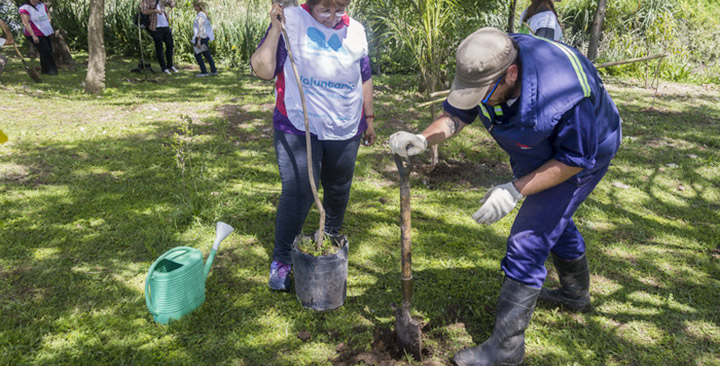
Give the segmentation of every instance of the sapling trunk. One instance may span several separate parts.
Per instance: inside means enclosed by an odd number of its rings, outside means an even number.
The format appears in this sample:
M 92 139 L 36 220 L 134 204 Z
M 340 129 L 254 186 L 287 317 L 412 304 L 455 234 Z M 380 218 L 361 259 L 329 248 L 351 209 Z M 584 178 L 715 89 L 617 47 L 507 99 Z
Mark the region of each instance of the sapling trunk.
M 317 251 L 320 251 L 322 246 L 324 237 L 325 213 L 322 203 L 319 198 L 314 178 L 314 172 L 312 160 L 312 151 L 309 122 L 304 92 L 298 71 L 297 70 L 286 29 L 284 23 L 282 25 L 282 33 L 285 39 L 285 45 L 287 49 L 289 58 L 299 91 L 303 111 L 305 126 L 306 147 L 308 164 L 308 177 L 312 192 L 314 197 L 315 203 L 318 208 L 320 218 L 319 221 L 319 226 L 315 236 Z

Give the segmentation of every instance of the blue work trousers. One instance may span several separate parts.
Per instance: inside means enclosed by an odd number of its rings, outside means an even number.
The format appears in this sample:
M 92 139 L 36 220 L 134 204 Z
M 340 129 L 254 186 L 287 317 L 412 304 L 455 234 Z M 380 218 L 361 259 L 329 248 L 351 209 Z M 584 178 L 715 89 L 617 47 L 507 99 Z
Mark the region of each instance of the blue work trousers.
M 544 191 L 526 197 L 513 224 L 507 243 L 506 256 L 502 261 L 501 266 L 507 277 L 533 287 L 540 288 L 546 278 L 547 272 L 544 264 L 551 251 L 561 259 L 575 259 L 581 257 L 585 252 L 585 241 L 575 225 L 572 217 L 579 206 L 594 189 L 607 171 L 607 167 L 590 175 L 583 177 L 579 183 L 565 182 Z
M 314 199 L 308 178 L 305 135 L 297 135 L 274 131 L 274 144 L 282 185 L 282 193 L 277 207 L 275 235 L 274 259 L 287 264 L 291 264 L 291 255 L 292 243 L 301 230 Z M 357 136 L 348 140 L 337 141 L 319 140 L 314 135 L 311 139 L 313 164 L 315 183 L 319 189 L 318 176 L 323 188 L 323 206 L 326 212 L 325 231 L 329 233 L 338 233 L 342 225 L 349 197 L 356 159 L 361 137 Z

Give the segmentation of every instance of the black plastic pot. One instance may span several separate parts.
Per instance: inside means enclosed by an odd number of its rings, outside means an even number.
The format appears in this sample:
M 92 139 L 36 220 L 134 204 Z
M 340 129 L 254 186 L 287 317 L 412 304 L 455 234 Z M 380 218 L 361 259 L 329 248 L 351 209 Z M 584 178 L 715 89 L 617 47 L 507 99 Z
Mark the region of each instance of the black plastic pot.
M 335 309 L 343 305 L 346 298 L 348 266 L 349 243 L 345 235 L 335 236 L 330 239 L 339 247 L 336 253 L 328 255 L 316 257 L 298 250 L 298 245 L 303 238 L 312 238 L 312 235 L 297 235 L 293 244 L 292 254 L 295 292 L 297 298 L 303 307 L 318 311 L 323 311 Z

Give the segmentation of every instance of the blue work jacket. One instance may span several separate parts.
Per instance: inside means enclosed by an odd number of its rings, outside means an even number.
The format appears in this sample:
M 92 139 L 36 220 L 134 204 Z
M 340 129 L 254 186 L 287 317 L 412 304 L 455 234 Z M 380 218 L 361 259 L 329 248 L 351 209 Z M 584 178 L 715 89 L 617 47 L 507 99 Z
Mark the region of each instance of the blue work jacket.
M 542 38 L 523 34 L 510 34 L 519 47 L 520 66 L 522 89 L 519 98 L 509 106 L 505 104 L 493 107 L 481 104 L 471 110 L 458 110 L 445 101 L 444 108 L 450 114 L 458 117 L 466 123 L 472 123 L 478 116 L 491 135 L 509 155 L 513 174 L 519 178 L 532 172 L 551 159 L 555 159 L 565 164 L 584 169 L 568 181 L 579 183 L 586 177 L 608 165 L 619 147 L 621 139 L 621 125 L 618 110 L 605 89 L 596 69 L 589 60 L 572 47 Z

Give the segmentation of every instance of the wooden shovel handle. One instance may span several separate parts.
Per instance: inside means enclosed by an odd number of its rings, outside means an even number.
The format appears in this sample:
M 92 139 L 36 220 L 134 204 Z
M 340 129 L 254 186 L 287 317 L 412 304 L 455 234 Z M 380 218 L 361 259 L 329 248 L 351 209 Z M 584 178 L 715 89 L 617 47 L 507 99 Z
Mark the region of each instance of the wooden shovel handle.
M 308 115 L 304 91 L 294 58 L 288 34 L 283 21 L 281 29 L 285 41 L 285 45 L 298 88 L 302 106 L 305 126 L 306 149 L 307 157 L 307 166 L 309 183 L 313 194 L 314 200 L 319 212 L 319 224 L 316 233 L 316 246 L 319 251 L 322 246 L 324 238 L 325 222 L 325 210 L 319 197 L 317 188 L 315 184 L 312 155 L 312 148 Z
M 409 303 L 411 302 L 412 290 L 411 249 L 411 218 L 410 195 L 409 176 L 412 169 L 412 165 L 406 157 L 407 166 L 399 155 L 393 155 L 398 169 L 399 177 L 401 216 L 401 272 L 403 300 Z

